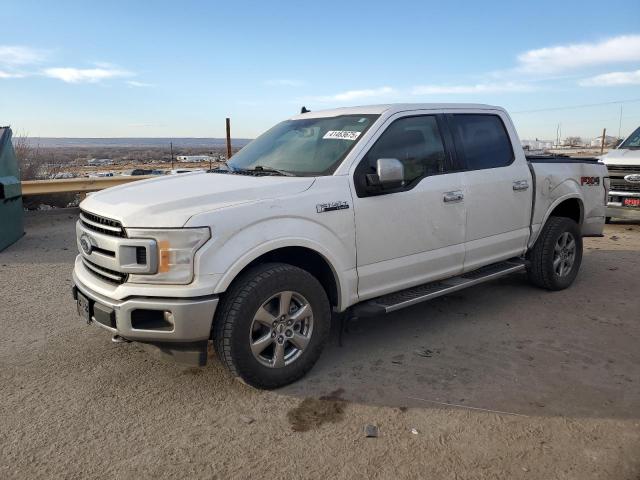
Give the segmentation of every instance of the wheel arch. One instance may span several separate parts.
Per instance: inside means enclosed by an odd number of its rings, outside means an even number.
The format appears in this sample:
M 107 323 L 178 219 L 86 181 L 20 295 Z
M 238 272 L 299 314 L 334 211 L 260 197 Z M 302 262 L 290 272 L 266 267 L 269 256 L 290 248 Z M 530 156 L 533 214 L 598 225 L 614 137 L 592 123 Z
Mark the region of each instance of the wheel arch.
M 533 245 L 537 239 L 540 233 L 548 221 L 550 217 L 555 216 L 570 218 L 576 222 L 581 230 L 584 219 L 584 208 L 583 199 L 576 193 L 572 193 L 563 196 L 555 200 L 548 208 L 538 230 L 533 238 L 529 241 L 529 246 Z
M 276 243 L 261 246 L 246 255 L 235 263 L 220 279 L 214 293 L 222 293 L 226 291 L 233 281 L 249 269 L 261 263 L 281 262 L 295 266 L 307 271 L 319 280 L 325 291 L 332 307 L 340 309 L 343 304 L 345 294 L 342 290 L 345 286 L 327 252 L 322 252 L 320 248 L 300 243 L 296 244 L 289 243 L 283 244 Z
M 569 218 L 575 221 L 580 227 L 584 220 L 584 205 L 582 199 L 578 196 L 572 196 L 555 203 L 550 209 L 545 219 L 545 223 L 550 216 L 556 216 Z

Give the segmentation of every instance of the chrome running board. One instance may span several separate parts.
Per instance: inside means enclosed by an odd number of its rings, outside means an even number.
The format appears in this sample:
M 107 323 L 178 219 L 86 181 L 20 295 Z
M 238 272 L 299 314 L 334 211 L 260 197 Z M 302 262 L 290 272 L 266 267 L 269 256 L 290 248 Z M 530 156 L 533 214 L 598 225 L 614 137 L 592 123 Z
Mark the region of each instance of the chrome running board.
M 451 278 L 421 285 L 385 295 L 363 302 L 353 307 L 353 315 L 359 317 L 388 313 L 464 289 L 482 283 L 496 279 L 506 275 L 526 269 L 526 260 L 516 258 L 483 267 L 473 271 Z

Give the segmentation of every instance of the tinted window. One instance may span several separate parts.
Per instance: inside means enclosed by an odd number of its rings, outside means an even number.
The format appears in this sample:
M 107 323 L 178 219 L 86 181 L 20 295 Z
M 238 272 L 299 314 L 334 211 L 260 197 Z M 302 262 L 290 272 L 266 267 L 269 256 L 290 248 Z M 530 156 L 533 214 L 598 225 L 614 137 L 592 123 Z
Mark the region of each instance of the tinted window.
M 446 154 L 435 116 L 419 116 L 399 119 L 391 124 L 379 138 L 363 160 L 369 168 L 369 172 L 375 172 L 377 160 L 381 158 L 394 158 L 400 160 L 404 165 L 404 172 L 406 184 L 425 176 L 444 172 L 446 168 L 445 162 Z
M 509 165 L 514 158 L 512 146 L 502 120 L 496 115 L 470 114 L 457 114 L 449 117 L 452 129 L 457 140 L 457 148 L 466 161 L 467 169 L 484 169 L 501 167 Z

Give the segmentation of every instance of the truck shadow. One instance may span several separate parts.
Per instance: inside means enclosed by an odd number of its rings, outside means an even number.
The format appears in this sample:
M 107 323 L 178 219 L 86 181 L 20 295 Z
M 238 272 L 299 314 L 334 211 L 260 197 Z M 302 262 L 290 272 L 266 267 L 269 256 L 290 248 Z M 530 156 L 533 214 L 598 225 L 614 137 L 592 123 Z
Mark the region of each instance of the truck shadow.
M 573 287 L 563 292 L 549 292 L 530 287 L 524 274 L 518 274 L 388 315 L 360 320 L 351 325 L 342 347 L 338 346 L 338 328 L 334 325 L 330 342 L 315 368 L 301 381 L 280 390 L 284 394 L 305 397 L 319 397 L 340 388 L 343 400 L 373 405 L 401 407 L 434 407 L 450 405 L 527 415 L 640 418 L 640 350 L 637 346 L 640 335 L 635 292 L 640 291 L 640 262 L 635 251 L 598 251 L 586 254 L 582 272 Z

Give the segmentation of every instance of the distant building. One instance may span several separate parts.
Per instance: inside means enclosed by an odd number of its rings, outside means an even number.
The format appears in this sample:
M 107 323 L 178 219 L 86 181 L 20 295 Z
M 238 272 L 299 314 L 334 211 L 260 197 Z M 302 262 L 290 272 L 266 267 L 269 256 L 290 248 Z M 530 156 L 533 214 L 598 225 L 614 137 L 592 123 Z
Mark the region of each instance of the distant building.
M 583 147 L 588 146 L 588 142 L 585 142 L 582 138 L 575 136 L 571 136 L 562 140 L 561 146 L 566 147 Z
M 550 140 L 542 140 L 537 139 L 533 140 L 521 140 L 521 144 L 524 150 L 544 150 L 552 148 L 554 142 Z
M 106 158 L 101 159 L 94 158 L 90 159 L 89 159 L 87 163 L 92 166 L 112 165 L 114 160 Z
M 605 147 L 609 147 L 616 146 L 619 140 L 617 137 L 605 135 Z M 599 137 L 594 137 L 590 142 L 590 146 L 593 147 L 600 147 L 602 143 L 602 136 L 597 136 Z
M 207 155 L 180 155 L 176 157 L 179 162 L 203 162 L 216 160 L 212 157 Z

